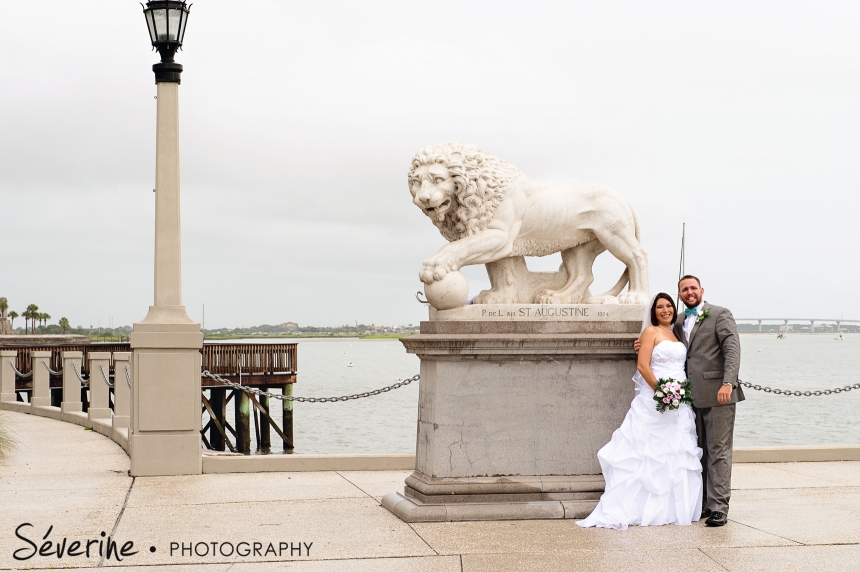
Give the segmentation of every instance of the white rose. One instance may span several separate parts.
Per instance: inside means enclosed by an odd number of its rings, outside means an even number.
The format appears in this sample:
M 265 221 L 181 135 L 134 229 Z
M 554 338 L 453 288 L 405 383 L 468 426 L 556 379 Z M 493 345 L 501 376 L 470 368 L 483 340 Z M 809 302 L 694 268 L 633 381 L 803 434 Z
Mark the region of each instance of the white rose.
M 662 398 L 664 395 L 664 393 L 660 391 L 657 391 L 656 394 L 656 396 Z
M 672 402 L 672 403 L 674 406 L 678 406 L 679 405 L 679 401 L 678 399 L 674 399 Z
M 685 394 L 685 390 L 683 388 L 679 389 L 679 391 L 680 396 Z

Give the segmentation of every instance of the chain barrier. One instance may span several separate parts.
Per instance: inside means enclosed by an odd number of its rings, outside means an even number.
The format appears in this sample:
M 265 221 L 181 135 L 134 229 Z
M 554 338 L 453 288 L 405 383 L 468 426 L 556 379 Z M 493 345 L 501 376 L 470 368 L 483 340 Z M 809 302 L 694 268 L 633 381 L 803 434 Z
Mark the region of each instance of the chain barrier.
M 44 359 L 40 360 L 44 366 L 50 374 L 55 375 L 62 375 L 62 370 L 58 371 L 53 371 Z
M 104 371 L 102 363 L 98 363 L 99 368 L 101 372 L 102 379 L 103 379 L 105 383 L 109 388 L 114 387 L 109 381 Z
M 794 391 L 768 387 L 750 383 L 739 380 L 739 384 L 745 387 L 759 391 L 763 391 L 766 393 L 773 393 L 777 395 L 798 396 L 805 396 L 803 397 L 837 394 L 850 391 L 854 389 L 860 389 L 860 383 L 849 386 L 838 388 L 824 390 L 810 391 Z
M 313 403 L 324 403 L 346 401 L 375 396 L 402 387 L 420 379 L 419 374 L 389 386 L 368 392 L 336 397 L 325 397 L 319 398 L 295 396 L 286 396 L 263 391 L 232 382 L 218 375 L 205 370 L 202 375 L 219 382 L 227 386 L 260 396 L 264 396 L 274 399 L 280 400 Z M 848 392 L 855 389 L 860 390 L 860 383 L 852 385 L 825 390 L 807 391 L 795 391 L 769 387 L 738 380 L 741 386 L 758 391 L 780 395 L 803 397 L 818 396 L 826 396 Z M 73 359 L 72 364 L 74 372 L 82 384 L 89 385 L 89 380 L 83 378 L 77 367 L 76 363 Z M 16 374 L 25 379 L 31 377 L 34 372 L 24 374 L 17 369 L 11 360 L 7 360 Z M 108 380 L 101 363 L 98 363 L 102 378 L 108 387 L 115 387 Z M 52 370 L 43 358 L 42 363 L 49 373 L 56 375 L 62 375 L 62 370 L 58 371 Z M 129 369 L 126 364 L 124 368 L 127 384 L 130 390 L 132 385 Z
M 88 386 L 89 384 L 89 379 L 84 379 L 78 369 L 75 361 L 73 360 L 72 362 L 73 370 L 79 380 L 82 384 L 84 386 Z
M 420 375 L 416 375 L 411 378 L 406 379 L 389 386 L 372 391 L 356 394 L 337 397 L 324 397 L 320 398 L 289 396 L 267 392 L 232 382 L 216 374 L 212 374 L 207 370 L 203 370 L 202 375 L 219 382 L 227 386 L 260 396 L 264 396 L 274 399 L 286 401 L 304 402 L 311 403 L 326 403 L 331 402 L 346 401 L 379 395 L 386 392 L 408 385 L 414 381 L 419 381 Z
M 11 366 L 13 370 L 18 376 L 27 379 L 25 378 L 30 378 L 33 374 L 32 367 L 30 372 L 26 374 L 24 374 L 17 369 L 15 365 L 10 358 L 7 360 Z

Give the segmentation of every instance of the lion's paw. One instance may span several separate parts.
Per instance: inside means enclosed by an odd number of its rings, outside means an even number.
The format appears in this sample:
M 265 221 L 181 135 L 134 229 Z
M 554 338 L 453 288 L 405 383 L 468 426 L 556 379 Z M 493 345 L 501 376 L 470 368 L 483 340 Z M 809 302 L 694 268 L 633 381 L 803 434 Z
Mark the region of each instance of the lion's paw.
M 496 291 L 496 290 L 491 289 L 482 291 L 472 299 L 472 304 L 505 304 L 515 302 L 515 292 Z
M 483 290 L 477 295 L 473 297 L 471 303 L 474 304 L 485 304 L 492 303 L 487 301 L 489 290 Z
M 442 280 L 452 269 L 448 268 L 444 265 L 440 264 L 436 264 L 428 261 L 424 263 L 422 270 L 419 273 L 419 278 L 423 283 L 428 284 Z
M 645 294 L 637 292 L 628 292 L 618 296 L 618 302 L 621 304 L 633 304 L 644 305 L 648 303 L 649 297 Z
M 536 303 L 541 304 L 576 304 L 581 302 L 577 298 L 569 295 L 565 295 L 557 291 L 550 290 L 546 290 L 543 294 L 537 297 Z

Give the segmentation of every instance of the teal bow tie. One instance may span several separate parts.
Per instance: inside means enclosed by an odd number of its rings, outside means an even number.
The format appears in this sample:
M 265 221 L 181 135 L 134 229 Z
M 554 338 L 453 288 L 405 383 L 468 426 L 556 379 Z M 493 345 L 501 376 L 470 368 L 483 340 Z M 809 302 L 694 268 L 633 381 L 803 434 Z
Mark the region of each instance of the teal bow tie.
M 685 315 L 687 316 L 694 315 L 698 315 L 698 311 L 697 307 L 695 307 L 691 309 L 685 309 Z

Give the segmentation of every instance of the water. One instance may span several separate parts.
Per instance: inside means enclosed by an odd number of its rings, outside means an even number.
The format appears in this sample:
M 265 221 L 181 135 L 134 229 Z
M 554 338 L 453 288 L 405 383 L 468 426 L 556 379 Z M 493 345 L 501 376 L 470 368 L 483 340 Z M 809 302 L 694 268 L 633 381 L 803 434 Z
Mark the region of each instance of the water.
M 417 422 L 418 382 L 377 396 L 343 402 L 327 403 L 294 403 L 294 453 L 313 454 L 354 453 L 414 453 Z M 419 373 L 419 359 L 412 354 L 407 354 L 402 344 L 396 339 L 373 340 L 345 339 L 293 339 L 228 340 L 232 342 L 275 343 L 298 342 L 298 380 L 294 387 L 294 395 L 308 397 L 332 397 L 354 394 L 381 388 Z M 272 431 L 272 450 L 280 453 L 280 438 Z M 232 400 L 227 411 L 228 420 L 233 420 Z M 255 437 L 252 429 L 252 451 L 256 449 Z M 281 416 L 276 414 L 272 417 L 280 426 Z
M 311 454 L 350 453 L 415 453 L 418 384 L 414 383 L 381 395 L 353 401 L 321 404 L 296 403 L 294 410 L 295 452 Z M 785 397 L 747 389 L 747 400 L 738 406 L 735 437 L 736 446 L 810 445 L 815 444 L 860 444 L 860 390 L 824 397 Z M 772 334 L 745 334 L 741 336 L 742 352 L 741 378 L 751 383 L 801 391 L 839 387 L 860 382 L 860 334 L 846 334 L 845 341 L 834 341 L 834 335 L 792 335 L 781 341 Z M 379 388 L 419 373 L 419 359 L 407 353 L 398 340 L 313 339 L 298 341 L 298 382 L 294 388 L 295 395 L 323 397 L 346 395 Z M 273 449 L 280 450 L 277 435 L 272 431 Z
M 736 446 L 801 445 L 826 444 L 860 444 L 860 390 L 835 395 L 816 397 L 798 397 L 774 395 L 745 388 L 746 401 L 737 406 L 735 441 Z M 790 335 L 781 341 L 773 334 L 741 335 L 742 356 L 740 378 L 747 382 L 790 390 L 812 391 L 852 385 L 860 382 L 860 334 L 845 334 L 845 341 L 835 341 L 834 334 Z

